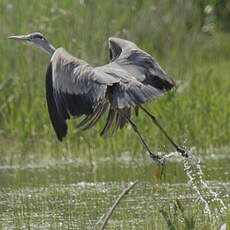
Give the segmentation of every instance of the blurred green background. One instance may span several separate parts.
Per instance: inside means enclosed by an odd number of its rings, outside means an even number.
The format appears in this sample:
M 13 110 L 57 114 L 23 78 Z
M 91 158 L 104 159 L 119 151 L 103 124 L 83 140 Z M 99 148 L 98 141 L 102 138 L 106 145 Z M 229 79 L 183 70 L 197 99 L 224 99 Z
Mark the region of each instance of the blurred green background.
M 42 32 L 55 47 L 63 47 L 74 55 L 85 60 L 95 66 L 104 64 L 108 62 L 108 36 L 114 36 L 129 39 L 156 58 L 164 69 L 176 80 L 177 88 L 158 100 L 151 102 L 147 106 L 157 117 L 176 142 L 186 146 L 192 146 L 206 150 L 228 146 L 230 138 L 230 80 L 229 76 L 230 68 L 229 60 L 230 56 L 230 3 L 226 0 L 181 0 L 145 1 L 135 0 L 129 1 L 85 0 L 51 1 L 43 0 L 36 1 L 26 0 L 0 0 L 0 7 L 0 52 L 1 58 L 0 69 L 0 148 L 2 163 L 29 153 L 36 153 L 36 157 L 97 157 L 115 155 L 120 156 L 123 152 L 138 153 L 144 150 L 138 139 L 129 126 L 113 135 L 102 139 L 97 132 L 103 127 L 104 120 L 90 131 L 82 132 L 75 129 L 76 121 L 69 121 L 70 131 L 65 141 L 61 143 L 57 141 L 49 120 L 45 97 L 45 75 L 50 57 L 40 51 L 6 39 L 8 35 L 23 34 L 38 31 Z M 156 127 L 150 125 L 150 121 L 143 113 L 135 120 L 154 150 L 159 151 L 171 151 L 171 147 Z

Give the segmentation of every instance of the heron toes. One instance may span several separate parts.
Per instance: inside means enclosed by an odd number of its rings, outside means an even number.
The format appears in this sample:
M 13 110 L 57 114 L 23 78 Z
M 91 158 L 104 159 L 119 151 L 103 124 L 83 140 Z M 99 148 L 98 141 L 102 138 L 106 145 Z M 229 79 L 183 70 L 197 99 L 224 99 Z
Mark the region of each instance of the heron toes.
M 176 148 L 177 152 L 180 152 L 183 157 L 188 157 L 188 155 L 184 149 L 178 146 Z
M 159 156 L 154 154 L 154 152 L 153 154 L 151 151 L 150 156 L 154 162 L 161 166 L 164 164 L 165 159 Z
M 188 158 L 190 156 L 185 152 L 181 154 L 183 155 L 181 156 Z

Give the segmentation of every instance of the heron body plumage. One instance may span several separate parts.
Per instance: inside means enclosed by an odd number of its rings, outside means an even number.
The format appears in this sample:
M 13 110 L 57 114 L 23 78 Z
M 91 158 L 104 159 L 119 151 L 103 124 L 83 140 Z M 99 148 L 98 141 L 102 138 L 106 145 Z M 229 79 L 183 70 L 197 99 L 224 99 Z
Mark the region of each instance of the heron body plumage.
M 61 142 L 66 135 L 68 129 L 67 120 L 72 118 L 75 119 L 84 116 L 84 119 L 76 126 L 85 130 L 93 127 L 100 119 L 107 110 L 108 112 L 107 118 L 103 129 L 100 134 L 105 135 L 114 123 L 113 132 L 124 127 L 127 122 L 129 122 L 154 160 L 158 160 L 158 156 L 151 152 L 137 128 L 131 119 L 131 110 L 134 108 L 136 114 L 138 114 L 138 109 L 142 108 L 165 134 L 165 132 L 152 115 L 142 107 L 143 104 L 157 98 L 175 86 L 174 82 L 160 66 L 151 55 L 137 47 L 137 45 L 130 41 L 118 38 L 109 38 L 110 63 L 97 67 L 93 67 L 86 62 L 69 54 L 65 49 L 61 48 L 55 49 L 46 39 L 41 33 L 33 33 L 28 35 L 12 36 L 8 38 L 23 41 L 41 48 L 52 55 L 46 74 L 46 94 L 47 104 L 51 122 L 58 138 Z M 166 134 L 166 136 L 173 145 L 178 149 L 180 148 Z
M 138 61 L 133 58 L 133 49 L 129 55 L 118 57 L 112 62 L 106 65 L 94 68 L 84 61 L 71 55 L 64 48 L 58 48 L 53 55 L 50 63 L 52 70 L 47 72 L 47 78 L 52 78 L 52 86 L 54 101 L 57 113 L 64 123 L 70 118 L 77 118 L 84 115 L 88 118 L 77 127 L 83 127 L 83 129 L 87 129 L 93 127 L 109 107 L 108 119 L 105 126 L 101 134 L 102 135 L 108 131 L 116 116 L 116 119 L 114 131 L 118 128 L 123 128 L 126 122 L 126 119 L 122 118 L 116 110 L 123 110 L 130 118 L 131 114 L 131 107 L 137 106 L 156 98 L 167 91 L 167 88 L 162 87 L 158 88 L 154 85 L 154 80 L 147 83 L 147 78 L 150 78 L 146 69 L 142 65 L 148 65 L 147 61 L 144 61 L 140 53 L 138 53 L 143 64 L 139 66 L 140 70 L 136 70 L 136 75 L 130 70 L 132 66 L 137 65 Z M 52 123 L 56 132 L 59 126 L 58 122 L 55 118 Z M 66 131 L 62 134 L 57 135 L 60 141 L 66 135 Z M 141 79 L 137 77 L 144 75 Z M 154 65 L 149 64 L 150 68 Z M 49 90 L 50 85 L 46 87 Z M 162 74 L 167 75 L 163 71 Z M 49 116 L 52 120 L 52 115 Z M 54 110 L 48 110 L 52 112 Z

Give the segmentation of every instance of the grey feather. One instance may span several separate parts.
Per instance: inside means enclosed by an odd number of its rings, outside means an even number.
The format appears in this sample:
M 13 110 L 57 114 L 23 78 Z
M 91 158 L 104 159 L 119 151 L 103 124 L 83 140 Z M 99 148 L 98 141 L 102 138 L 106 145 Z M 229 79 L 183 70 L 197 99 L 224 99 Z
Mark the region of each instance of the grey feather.
M 165 92 L 175 86 L 174 82 L 161 67 L 155 60 L 153 57 L 144 51 L 137 47 L 137 45 L 130 41 L 118 38 L 109 38 L 109 46 L 112 54 L 111 59 L 112 62 L 124 69 L 128 72 L 139 81 L 146 85 L 150 85 L 157 89 L 161 89 L 161 94 Z
M 71 117 L 78 118 L 85 115 L 85 118 L 76 126 L 85 130 L 93 127 L 98 122 L 109 106 L 110 108 L 106 122 L 101 134 L 102 135 L 108 132 L 115 118 L 114 132 L 119 128 L 123 128 L 127 121 L 123 116 L 115 111 L 120 110 L 130 119 L 131 114 L 131 107 L 137 107 L 142 104 L 158 97 L 174 86 L 174 82 L 151 56 L 137 47 L 134 43 L 126 40 L 115 38 L 110 38 L 110 50 L 111 62 L 106 65 L 93 68 L 88 63 L 71 55 L 62 48 L 57 49 L 54 53 L 51 59 L 52 71 L 52 91 L 53 99 L 57 112 L 57 116 L 63 121 Z M 57 134 L 57 124 L 55 128 Z
M 84 115 L 84 119 L 76 126 L 85 130 L 92 128 L 109 108 L 107 119 L 101 135 L 106 134 L 114 123 L 113 132 L 124 127 L 127 122 L 129 122 L 147 150 L 153 160 L 162 163 L 159 157 L 153 153 L 145 142 L 141 134 L 131 119 L 131 110 L 134 108 L 136 115 L 139 107 L 143 110 L 161 130 L 177 151 L 181 152 L 183 156 L 187 156 L 184 150 L 174 143 L 155 118 L 155 117 L 142 106 L 144 103 L 157 98 L 175 86 L 174 82 L 155 60 L 152 56 L 142 50 L 133 42 L 118 38 L 109 38 L 110 63 L 106 65 L 97 67 L 93 67 L 86 62 L 71 55 L 62 48 L 55 49 L 48 41 L 43 34 L 37 32 L 25 35 L 17 35 L 8 37 L 9 39 L 21 41 L 27 44 L 40 48 L 52 56 L 46 75 L 46 95 L 47 103 L 50 119 L 57 136 L 61 142 L 66 135 L 68 129 L 67 120 L 71 118 L 76 119 Z
M 101 106 L 97 106 L 97 107 L 94 111 L 94 112 L 84 118 L 80 123 L 76 125 L 76 128 L 80 128 L 87 124 L 90 120 L 94 118 L 94 117 L 98 112 L 99 111 L 101 110 Z
M 110 108 L 106 122 L 106 123 L 103 129 L 100 134 L 101 136 L 105 135 L 108 131 L 110 127 L 111 126 L 115 116 L 116 112 L 114 109 Z
M 104 104 L 100 106 L 100 110 L 96 113 L 92 120 L 82 129 L 85 130 L 86 130 L 91 128 L 96 125 L 96 124 L 100 119 L 102 116 L 106 111 L 108 107 L 108 103 L 104 103 Z

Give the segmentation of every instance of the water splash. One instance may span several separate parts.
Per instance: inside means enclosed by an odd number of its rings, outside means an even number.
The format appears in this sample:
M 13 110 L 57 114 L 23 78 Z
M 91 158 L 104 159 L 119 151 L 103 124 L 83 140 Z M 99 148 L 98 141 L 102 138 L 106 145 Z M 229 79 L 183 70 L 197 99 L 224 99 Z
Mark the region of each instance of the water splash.
M 200 160 L 196 154 L 196 148 L 192 148 L 188 150 L 188 152 L 189 157 L 187 158 L 183 158 L 184 170 L 186 174 L 189 179 L 188 184 L 194 189 L 198 196 L 198 201 L 202 202 L 204 205 L 204 211 L 208 216 L 214 225 L 217 221 L 220 217 L 224 215 L 227 209 L 227 208 L 223 201 L 218 195 L 219 194 L 214 191 L 208 186 L 207 182 L 205 182 Z
M 177 155 L 179 153 L 177 152 L 170 152 L 172 153 L 166 154 L 162 157 L 161 158 L 160 160 L 162 163 L 166 161 L 165 160 L 172 157 L 173 156 Z

